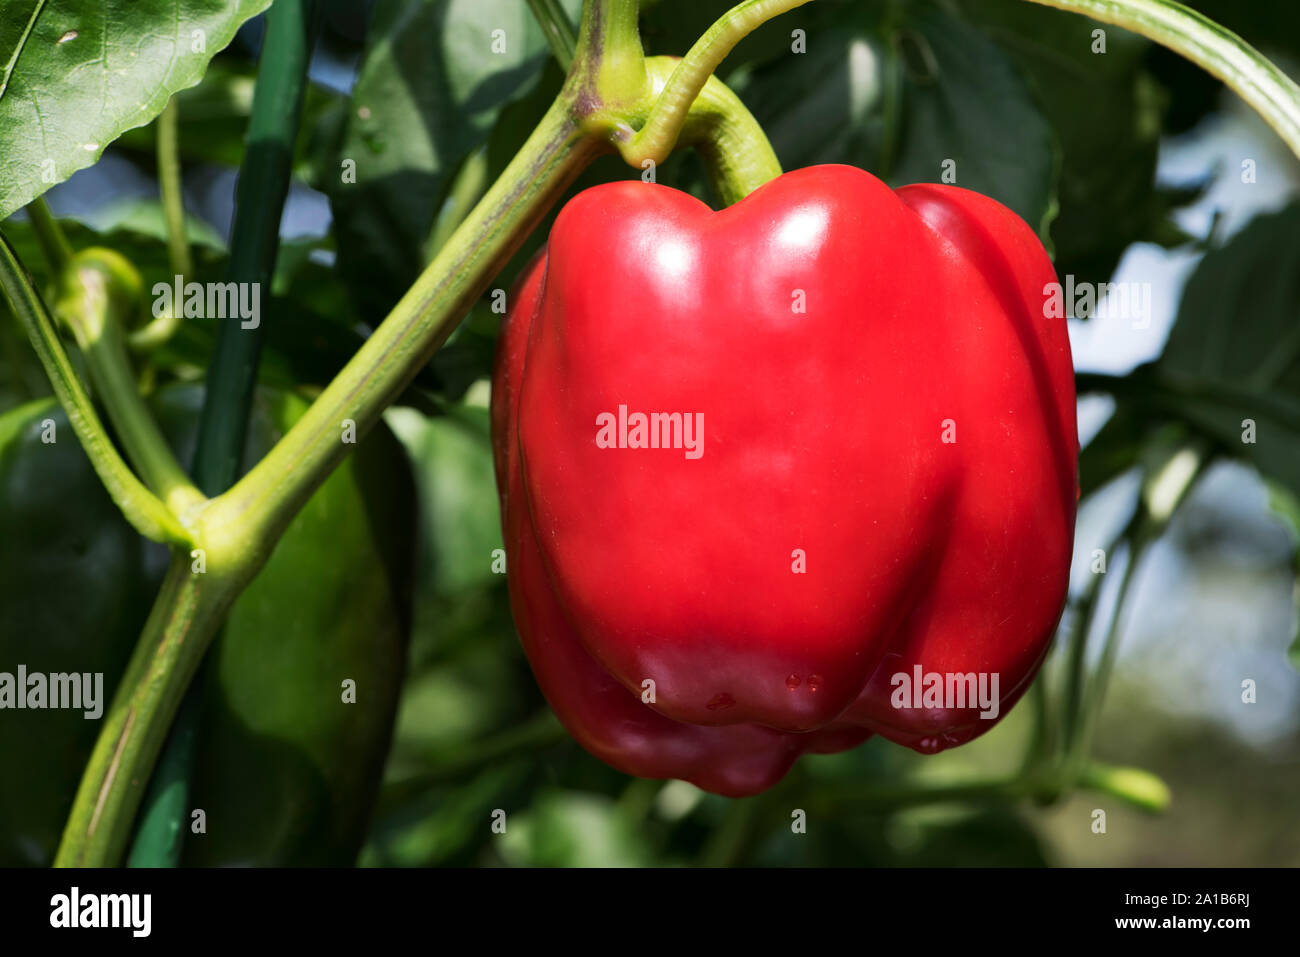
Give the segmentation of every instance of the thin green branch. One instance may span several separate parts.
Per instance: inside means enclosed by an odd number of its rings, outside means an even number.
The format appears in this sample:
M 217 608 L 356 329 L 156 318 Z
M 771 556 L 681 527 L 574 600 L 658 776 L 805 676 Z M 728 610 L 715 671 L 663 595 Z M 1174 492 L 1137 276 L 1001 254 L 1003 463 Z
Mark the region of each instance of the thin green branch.
M 630 134 L 618 144 L 619 152 L 630 165 L 640 166 L 646 159 L 661 164 L 672 150 L 690 107 L 720 63 L 743 38 L 766 21 L 806 3 L 811 0 L 747 0 L 731 9 L 714 23 L 679 62 L 661 93 L 655 101 L 639 131 Z
M 1087 676 L 1087 647 L 1099 605 L 1102 586 L 1105 579 L 1105 572 L 1093 572 L 1086 589 L 1084 599 L 1073 622 L 1066 660 L 1066 683 L 1061 708 L 1062 746 L 1065 753 L 1074 753 L 1083 713 L 1084 688 Z M 1109 541 L 1104 553 L 1105 560 L 1112 558 L 1115 548 L 1124 540 L 1131 540 L 1141 521 L 1140 502 L 1122 531 Z
M 1074 705 L 1072 735 L 1067 744 L 1066 763 L 1079 763 L 1090 748 L 1093 733 L 1118 652 L 1122 627 L 1134 574 L 1146 553 L 1150 541 L 1132 540 L 1110 612 L 1106 620 L 1101 656 L 1096 667 L 1088 677 Z M 1081 662 L 1080 669 L 1087 666 Z
M 216 502 L 209 514 L 213 534 L 222 540 L 234 536 L 259 550 L 275 538 L 327 474 L 352 448 L 340 440 L 344 421 L 355 422 L 358 436 L 366 431 L 445 340 L 558 195 L 600 149 L 578 129 L 566 102 L 556 101 L 517 156 L 385 320 L 305 414 L 260 463 Z
M 676 140 L 677 146 L 696 148 L 704 164 L 715 192 L 724 207 L 733 204 L 782 173 L 781 165 L 761 126 L 739 98 L 716 77 L 710 76 L 691 105 Z M 650 81 L 650 95 L 659 98 L 680 63 L 673 57 L 651 57 L 646 60 L 646 71 Z
M 949 803 L 1007 803 L 1033 798 L 1055 799 L 1075 787 L 1108 794 L 1148 812 L 1162 811 L 1169 803 L 1169 790 L 1157 776 L 1141 769 L 1112 766 L 1090 761 L 1076 771 L 1065 771 L 1059 767 L 1047 767 L 1037 772 L 950 781 L 910 781 L 897 784 L 855 783 L 848 785 L 828 784 L 821 787 L 808 801 L 824 812 L 890 813 L 912 808 Z
M 177 98 L 173 95 L 158 118 L 156 133 L 156 151 L 160 195 L 164 211 L 169 262 L 173 274 L 189 278 L 194 270 L 190 247 L 187 239 L 178 134 L 179 108 Z
M 551 711 L 547 709 L 524 722 L 485 739 L 470 741 L 452 751 L 431 756 L 426 762 L 426 769 L 416 775 L 396 781 L 384 787 L 380 801 L 381 808 L 396 808 L 433 788 L 474 773 L 489 765 L 497 765 L 560 743 L 568 739 L 567 733 Z
M 191 544 L 192 536 L 165 504 L 142 484 L 130 470 L 110 440 L 68 358 L 49 315 L 9 243 L 0 236 L 0 283 L 11 308 L 24 327 L 57 396 L 101 481 L 126 518 L 143 535 L 151 540 L 187 546 Z

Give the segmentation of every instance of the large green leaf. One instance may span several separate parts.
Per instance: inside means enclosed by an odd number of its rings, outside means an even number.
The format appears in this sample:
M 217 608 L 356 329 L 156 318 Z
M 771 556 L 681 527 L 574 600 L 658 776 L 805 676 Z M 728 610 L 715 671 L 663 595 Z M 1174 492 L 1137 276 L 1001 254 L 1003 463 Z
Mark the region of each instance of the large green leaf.
M 0 80 L 0 138 L 6 153 L 0 169 L 0 220 L 51 187 L 97 161 L 106 146 L 127 130 L 148 123 L 161 111 L 173 93 L 198 83 L 213 55 L 230 43 L 240 25 L 270 6 L 268 0 L 6 0 L 0 32 L 0 63 L 5 64 Z
M 425 264 L 424 247 L 447 185 L 467 154 L 485 142 L 501 107 L 527 91 L 535 82 L 550 52 L 527 4 L 515 0 L 379 0 L 344 130 L 339 166 L 329 184 L 339 250 L 339 266 L 358 295 L 363 316 L 380 319 L 412 283 Z M 351 164 L 355 164 L 355 182 L 349 182 Z

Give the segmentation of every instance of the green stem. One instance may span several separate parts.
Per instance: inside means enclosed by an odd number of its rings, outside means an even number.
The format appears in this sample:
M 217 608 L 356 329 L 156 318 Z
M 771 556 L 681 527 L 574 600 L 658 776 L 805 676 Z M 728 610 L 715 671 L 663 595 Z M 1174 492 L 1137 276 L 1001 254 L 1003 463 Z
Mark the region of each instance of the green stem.
M 693 147 L 700 155 L 708 171 L 712 187 L 724 207 L 733 204 L 782 173 L 781 165 L 762 128 L 737 96 L 722 82 L 711 75 L 690 107 L 677 140 L 679 146 Z M 653 96 L 658 97 L 681 61 L 671 57 L 652 57 L 645 62 Z
M 157 165 L 161 199 L 164 211 L 169 262 L 172 273 L 188 278 L 195 272 L 186 233 L 184 202 L 179 152 L 178 119 L 179 110 L 177 98 L 173 96 L 159 116 L 157 126 Z
M 112 498 L 132 526 L 148 539 L 187 546 L 192 542 L 192 534 L 158 497 L 142 484 L 130 470 L 111 441 L 72 366 L 43 303 L 31 285 L 29 277 L 7 241 L 0 237 L 0 283 L 11 308 L 23 326 L 61 404 L 92 465 Z
M 1076 705 L 1077 713 L 1072 729 L 1073 735 L 1067 747 L 1066 759 L 1068 765 L 1078 765 L 1089 751 L 1095 726 L 1118 652 L 1121 627 L 1134 573 L 1145 556 L 1149 542 L 1143 535 L 1141 545 L 1138 540 L 1130 541 L 1130 548 L 1117 589 L 1114 603 L 1107 618 L 1100 659 L 1093 673 L 1089 676 Z
M 180 516 L 206 501 L 179 464 L 139 393 L 121 331 L 127 317 L 121 313 L 132 310 L 139 302 L 139 277 L 130 263 L 112 250 L 93 248 L 79 253 L 61 279 L 56 312 L 72 331 L 84 357 L 94 388 L 131 461 L 147 486 L 155 492 L 174 515 Z
M 590 112 L 598 106 L 640 97 L 644 84 L 643 51 L 640 40 L 638 23 L 640 0 L 583 0 L 583 9 L 574 59 L 579 90 L 580 112 Z
M 1129 551 L 1106 626 L 1101 655 L 1096 667 L 1082 688 L 1073 687 L 1066 703 L 1070 732 L 1065 741 L 1065 761 L 1068 768 L 1079 768 L 1085 763 L 1120 644 L 1123 619 L 1133 578 L 1150 547 L 1164 532 L 1179 507 L 1206 469 L 1208 462 L 1207 446 L 1202 440 L 1192 440 L 1169 451 L 1158 466 L 1149 469 L 1144 478 L 1139 509 L 1122 535 L 1129 543 Z M 1080 660 L 1077 673 L 1083 673 L 1083 664 Z
M 185 217 L 179 149 L 178 121 L 179 105 L 174 95 L 158 118 L 156 151 L 160 196 L 164 212 L 169 263 L 172 274 L 187 279 L 193 275 L 194 265 L 186 234 Z M 128 333 L 126 341 L 132 350 L 147 352 L 167 342 L 180 326 L 183 313 L 178 304 L 173 304 L 171 308 L 142 327 Z
M 679 63 L 647 115 L 643 126 L 635 133 L 627 132 L 617 144 L 620 153 L 629 164 L 639 167 L 646 159 L 660 164 L 672 150 L 690 107 L 720 63 L 739 41 L 767 20 L 804 4 L 811 0 L 747 0 L 731 9 L 710 27 Z
M 63 272 L 72 256 L 72 248 L 57 220 L 52 214 L 44 198 L 38 197 L 26 206 L 32 226 L 46 262 L 52 275 L 57 276 Z
M 557 0 L 528 0 L 532 13 L 543 31 L 554 55 L 561 68 L 567 72 L 573 62 L 576 46 L 576 35 L 565 11 Z
M 950 782 L 905 782 L 884 785 L 873 783 L 829 786 L 821 789 L 809 801 L 823 811 L 837 811 L 848 808 L 861 812 L 881 813 L 940 803 L 995 802 L 1014 801 L 1029 796 L 1035 789 L 1031 775 L 1017 774 Z
M 1235 34 L 1195 11 L 1171 0 L 1027 0 L 1037 4 L 1084 15 L 1143 35 L 1185 57 L 1222 81 L 1241 96 L 1281 137 L 1296 155 L 1300 158 L 1300 87 L 1266 58 Z
M 1082 605 L 1078 612 L 1070 637 L 1066 666 L 1066 684 L 1062 702 L 1062 747 L 1067 754 L 1075 753 L 1083 711 L 1083 691 L 1087 674 L 1087 646 L 1099 604 L 1104 573 L 1093 573 L 1087 587 Z M 1106 557 L 1111 558 L 1116 547 L 1124 540 L 1130 540 L 1139 526 L 1141 513 L 1138 507 L 1122 532 L 1109 542 L 1105 551 Z
M 1041 669 L 1029 689 L 1028 695 L 1033 711 L 1033 729 L 1029 743 L 1025 751 L 1021 768 L 1022 772 L 1029 772 L 1036 769 L 1049 759 L 1054 750 L 1056 729 L 1053 724 L 1053 717 L 1047 692 L 1047 684 L 1045 672 Z
M 56 866 L 115 866 L 122 857 L 148 774 L 168 732 L 171 719 L 219 621 L 246 581 L 244 577 L 192 573 L 188 554 L 175 552 L 160 592 L 107 715 L 80 783 L 55 861 Z

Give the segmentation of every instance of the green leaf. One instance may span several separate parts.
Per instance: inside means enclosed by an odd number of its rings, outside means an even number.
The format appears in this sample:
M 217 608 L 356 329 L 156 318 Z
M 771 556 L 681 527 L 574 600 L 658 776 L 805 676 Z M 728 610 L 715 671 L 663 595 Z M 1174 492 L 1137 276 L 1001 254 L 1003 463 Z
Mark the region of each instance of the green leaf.
M 106 146 L 127 130 L 151 122 L 173 93 L 198 83 L 213 56 L 231 42 L 239 26 L 268 7 L 271 0 L 230 0 L 220 4 L 205 0 L 24 0 L 4 6 L 5 27 L 0 33 L 0 63 L 6 65 L 0 97 L 0 139 L 5 145 L 5 160 L 0 169 L 0 220 L 77 171 L 96 163 Z
M 530 90 L 549 57 L 549 48 L 527 5 L 516 0 L 379 0 L 371 27 L 365 56 L 353 91 L 341 147 L 342 176 L 337 169 L 329 186 L 339 252 L 339 265 L 357 296 L 362 315 L 371 320 L 381 319 L 424 268 L 423 247 L 451 178 L 467 154 L 484 143 L 502 106 Z M 349 174 L 355 163 L 355 182 Z
M 1044 236 L 1054 211 L 1055 166 L 1057 161 L 1050 128 L 1033 102 L 1027 86 L 1008 59 L 984 34 L 961 19 L 924 3 L 916 8 L 896 40 L 905 52 L 911 43 L 916 43 L 920 60 L 908 69 L 903 104 L 906 130 L 891 178 L 892 182 L 940 182 L 944 162 L 955 161 L 955 184 L 987 194 L 1011 208 Z
M 1161 358 L 1122 377 L 1078 375 L 1081 390 L 1108 391 L 1135 414 L 1181 420 L 1211 441 L 1220 453 L 1248 462 L 1264 476 L 1294 493 L 1300 492 L 1300 348 L 1300 203 L 1279 212 L 1258 216 L 1225 245 L 1206 253 L 1186 284 L 1176 320 Z
M 1300 397 L 1300 203 L 1281 211 L 1257 217 L 1225 245 L 1206 254 L 1187 283 L 1174 327 L 1159 362 L 1163 370 L 1195 378 L 1233 382 L 1262 391 Z

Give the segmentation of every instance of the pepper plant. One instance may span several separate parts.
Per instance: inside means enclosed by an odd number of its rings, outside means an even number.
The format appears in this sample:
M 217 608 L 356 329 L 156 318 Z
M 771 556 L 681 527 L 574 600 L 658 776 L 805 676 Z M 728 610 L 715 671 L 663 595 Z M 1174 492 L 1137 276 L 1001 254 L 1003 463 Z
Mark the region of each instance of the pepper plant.
M 674 688 L 726 663 L 709 652 L 658 671 L 639 630 L 662 609 L 600 573 L 600 549 L 618 549 L 620 500 L 565 483 L 591 436 L 550 432 L 563 389 L 588 387 L 615 355 L 593 325 L 576 360 L 555 325 L 672 300 L 672 283 L 626 288 L 634 307 L 600 299 L 580 313 L 602 264 L 589 236 L 614 223 L 609 257 L 641 199 L 562 217 L 547 255 L 568 253 L 543 293 L 547 220 L 576 183 L 673 181 L 731 215 L 778 194 L 894 195 L 865 173 L 783 173 L 780 160 L 853 162 L 891 183 L 940 179 L 943 155 L 916 145 L 928 134 L 959 151 L 957 184 L 995 195 L 940 207 L 938 188 L 902 192 L 937 232 L 984 264 L 967 291 L 1002 286 L 1040 295 L 1054 268 L 1103 280 L 1131 241 L 1187 242 L 1164 216 L 1182 197 L 1150 192 L 1156 143 L 1136 115 L 1133 153 L 1111 166 L 1081 154 L 1034 109 L 1025 74 L 1044 100 L 1069 96 L 1059 67 L 1002 55 L 983 31 L 1024 41 L 1079 26 L 1081 41 L 1146 37 L 1226 84 L 1300 156 L 1300 88 L 1242 38 L 1173 0 L 1017 0 L 992 4 L 747 0 L 725 11 L 665 0 L 378 3 L 369 50 L 414 47 L 418 57 L 367 56 L 349 101 L 330 104 L 307 80 L 322 10 L 314 0 L 243 0 L 217 8 L 181 0 L 167 14 L 119 0 L 92 17 L 89 3 L 7 7 L 0 121 L 6 147 L 0 217 L 27 210 L 1 228 L 0 285 L 32 352 L 6 329 L 14 393 L 41 391 L 31 353 L 53 392 L 0 418 L 7 547 L 41 557 L 6 586 L 41 597 L 28 618 L 6 610 L 5 652 L 36 658 L 47 635 L 64 647 L 58 670 L 101 671 L 115 689 L 100 721 L 56 732 L 85 766 L 0 787 L 13 829 L 0 853 L 23 860 L 64 865 L 352 861 L 378 800 L 380 814 L 469 768 L 468 808 L 476 788 L 518 786 L 493 760 L 560 740 L 560 727 L 544 710 L 486 741 L 466 740 L 440 767 L 379 790 L 414 615 L 436 613 L 450 635 L 460 615 L 491 617 L 442 593 L 413 609 L 413 578 L 485 580 L 508 558 L 516 621 L 547 696 L 585 747 L 626 771 L 692 780 L 726 795 L 768 791 L 719 826 L 701 859 L 727 862 L 764 807 L 807 784 L 789 769 L 793 737 L 831 722 L 872 674 L 860 646 L 825 655 L 815 673 L 770 658 L 808 707 L 746 699 L 730 723 L 731 694 L 678 696 Z M 1282 489 L 1300 490 L 1292 444 L 1240 445 L 1239 420 L 1253 417 L 1296 439 L 1294 315 L 1277 330 L 1287 349 L 1216 365 L 1195 349 L 1198 302 L 1190 299 L 1163 359 L 1127 377 L 1070 376 L 1063 322 L 1021 350 L 1054 352 L 1038 369 L 1062 415 L 1028 442 L 1021 470 L 1035 495 L 1002 504 L 1018 521 L 1016 566 L 1052 579 L 1028 623 L 988 607 L 993 638 L 1026 628 L 1007 669 L 1006 708 L 1027 693 L 1036 731 L 1013 774 L 940 783 L 828 782 L 802 795 L 806 807 L 888 809 L 945 801 L 1051 801 L 1084 787 L 1157 811 L 1170 797 L 1155 775 L 1093 758 L 1094 729 L 1115 658 L 1127 583 L 1209 464 L 1226 455 L 1245 456 Z M 487 374 L 502 301 L 509 311 L 491 403 L 507 554 L 481 553 L 483 574 L 446 567 L 439 539 L 415 549 L 417 519 L 470 526 L 435 496 L 447 486 L 434 474 L 417 510 L 412 477 L 392 434 L 434 450 L 440 468 L 488 479 L 487 410 L 462 399 Z M 40 196 L 118 143 L 155 163 L 162 221 L 147 233 L 102 236 L 53 215 Z M 1060 659 L 1035 680 L 1064 601 L 1074 503 L 1136 467 L 1143 485 L 1131 518 L 1105 550 L 1124 553 L 1119 597 L 1101 617 L 1100 575 L 1066 615 Z M 186 217 L 182 172 L 187 140 L 204 137 L 205 109 L 246 124 L 228 253 Z M 748 727 L 694 771 L 675 759 L 671 735 L 634 759 L 604 738 L 621 713 L 579 714 L 600 682 L 711 740 Z M 1008 148 L 981 126 L 980 104 L 935 91 L 944 71 L 961 71 L 961 54 L 980 57 L 1019 138 L 1024 164 L 1009 178 L 986 158 Z M 897 601 L 921 603 L 944 523 L 899 498 Z M 295 178 L 321 186 L 335 212 L 333 269 L 310 246 L 280 239 L 281 214 Z M 799 739 L 815 751 L 842 751 L 873 731 L 930 753 L 978 734 L 895 724 L 884 710 L 847 736 Z M 455 35 L 452 27 L 483 40 L 478 68 L 411 77 L 400 69 Z M 259 307 L 213 324 L 192 314 L 190 278 L 237 293 L 259 291 Z M 1072 388 L 1115 396 L 1117 412 L 1076 462 Z M 772 727 L 786 732 L 779 771 L 741 785 L 709 776 L 772 745 Z M 260 13 L 266 23 L 255 78 L 212 58 Z M 575 632 L 605 671 L 564 673 L 546 642 L 585 615 Z M 1095 177 L 1111 192 L 1123 229 L 1097 231 L 1077 195 Z M 844 89 L 816 90 L 818 62 L 791 56 L 817 40 L 842 55 Z M 903 234 L 889 230 L 884 198 L 855 206 L 881 260 Z M 1132 106 L 1133 55 L 1117 50 L 1103 91 Z M 951 533 L 968 582 L 985 557 L 975 525 Z M 0 741 L 38 761 L 35 731 L 4 716 Z M 221 842 L 187 839 L 195 807 L 226 822 Z M 755 280 L 734 263 L 711 277 L 741 304 Z M 110 54 L 93 66 L 104 88 L 71 80 L 91 40 Z M 642 671 L 667 675 L 662 696 L 637 701 Z M 409 156 L 393 124 L 431 125 Z M 683 623 L 686 642 L 710 626 L 707 600 Z M 670 323 L 656 330 L 661 370 L 677 349 Z M 887 378 L 904 404 L 914 375 L 902 363 Z M 1286 225 L 1261 223 L 1240 240 L 1264 245 Z M 554 393 L 523 364 L 523 351 L 564 386 Z M 41 590 L 59 553 L 68 591 Z M 572 608 L 538 610 L 547 580 Z M 749 35 L 727 85 L 715 74 Z M 643 40 L 676 43 L 675 55 L 646 55 Z M 1231 246 L 1205 257 L 1206 277 L 1235 253 Z M 39 438 L 72 430 L 84 452 Z M 1147 185 L 1140 205 L 1124 204 L 1133 177 Z M 645 236 L 681 240 L 662 217 Z M 626 267 L 598 285 L 607 291 L 636 276 Z M 383 861 L 392 849 L 381 832 L 367 856 Z M 652 798 L 634 783 L 624 801 L 643 808 Z M 961 237 L 984 228 L 998 235 L 987 246 Z M 1015 393 L 1021 416 L 1047 413 Z M 899 283 L 899 311 L 916 291 Z M 987 321 L 1014 310 L 999 299 Z M 822 606 L 793 603 L 796 619 Z

